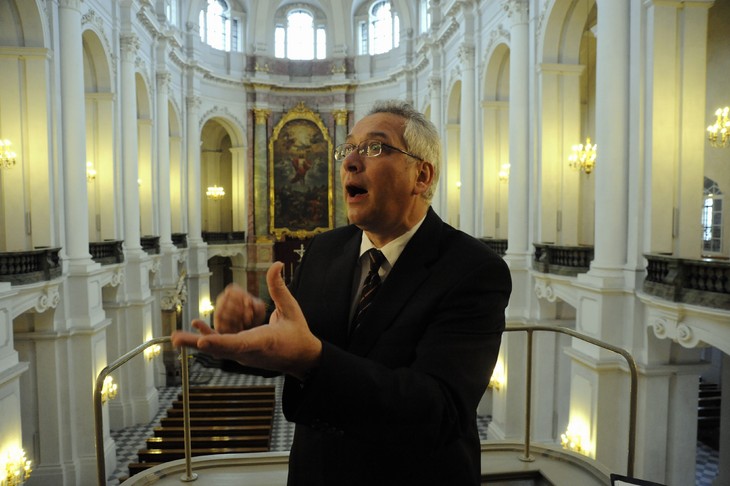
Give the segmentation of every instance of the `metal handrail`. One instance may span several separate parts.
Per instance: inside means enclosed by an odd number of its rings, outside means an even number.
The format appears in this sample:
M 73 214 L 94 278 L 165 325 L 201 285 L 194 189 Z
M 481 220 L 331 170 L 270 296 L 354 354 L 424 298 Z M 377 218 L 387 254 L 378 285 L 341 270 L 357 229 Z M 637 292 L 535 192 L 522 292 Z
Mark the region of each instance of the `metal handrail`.
M 105 367 L 98 375 L 95 383 L 93 399 L 94 405 L 95 431 L 95 440 L 98 486 L 106 486 L 106 472 L 103 437 L 102 394 L 102 389 L 105 378 L 112 372 L 151 346 L 171 342 L 171 336 L 165 336 L 152 339 L 138 346 L 120 357 Z M 192 472 L 191 461 L 189 395 L 187 348 L 183 347 L 181 351 L 181 361 L 183 404 L 183 413 L 186 471 L 186 475 L 181 477 L 181 481 L 193 481 L 198 476 Z
M 627 476 L 633 476 L 635 456 L 637 404 L 637 395 L 638 373 L 636 364 L 631 354 L 622 348 L 612 345 L 565 327 L 533 326 L 524 326 L 520 327 L 506 327 L 504 332 L 521 331 L 527 332 L 527 354 L 526 358 L 527 364 L 525 426 L 525 442 L 524 455 L 520 459 L 524 461 L 530 461 L 534 460 L 530 455 L 531 415 L 532 385 L 532 336 L 534 331 L 541 331 L 561 333 L 577 338 L 594 345 L 621 355 L 625 358 L 628 364 L 630 373 L 630 395 L 629 428 L 627 468 Z

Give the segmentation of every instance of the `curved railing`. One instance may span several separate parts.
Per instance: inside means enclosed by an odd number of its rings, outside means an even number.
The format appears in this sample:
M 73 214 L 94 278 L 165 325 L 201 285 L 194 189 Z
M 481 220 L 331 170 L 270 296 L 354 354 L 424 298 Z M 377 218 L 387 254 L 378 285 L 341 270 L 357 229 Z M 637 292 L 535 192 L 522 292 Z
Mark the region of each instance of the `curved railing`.
M 566 334 L 623 356 L 628 363 L 630 375 L 630 398 L 629 423 L 627 469 L 627 476 L 632 476 L 634 469 L 636 434 L 637 400 L 638 371 L 633 357 L 625 350 L 567 328 L 561 327 L 537 326 L 523 326 L 519 327 L 506 327 L 505 332 L 523 331 L 527 333 L 526 374 L 527 372 L 526 387 L 525 426 L 525 439 L 524 454 L 520 459 L 524 461 L 532 461 L 530 454 L 531 415 L 532 387 L 532 340 L 534 331 L 540 331 L 560 333 Z
M 520 460 L 531 463 L 534 459 L 530 454 L 532 385 L 532 368 L 533 334 L 536 331 L 552 332 L 565 334 L 618 354 L 624 357 L 628 363 L 630 375 L 630 399 L 627 469 L 627 476 L 633 475 L 635 457 L 638 371 L 634 359 L 626 350 L 564 327 L 534 326 L 523 326 L 519 327 L 506 327 L 505 332 L 527 332 L 525 428 L 524 452 Z M 101 392 L 105 378 L 112 372 L 152 345 L 170 342 L 171 338 L 167 336 L 150 340 L 128 352 L 104 368 L 98 375 L 94 390 L 94 403 L 96 447 L 99 486 L 106 486 L 106 472 L 103 443 L 102 397 Z M 186 347 L 180 349 L 182 362 L 181 367 L 186 475 L 181 476 L 181 481 L 193 481 L 197 476 L 192 470 L 189 392 L 189 371 Z
M 151 346 L 171 342 L 169 335 L 149 340 L 123 355 L 104 368 L 97 377 L 94 389 L 93 399 L 94 403 L 95 438 L 98 486 L 106 486 L 106 470 L 103 439 L 102 390 L 105 378 L 112 372 Z M 181 361 L 184 437 L 184 446 L 186 465 L 186 474 L 181 477 L 181 481 L 193 481 L 197 476 L 192 470 L 191 438 L 189 400 L 189 372 L 187 354 L 187 348 L 181 347 Z

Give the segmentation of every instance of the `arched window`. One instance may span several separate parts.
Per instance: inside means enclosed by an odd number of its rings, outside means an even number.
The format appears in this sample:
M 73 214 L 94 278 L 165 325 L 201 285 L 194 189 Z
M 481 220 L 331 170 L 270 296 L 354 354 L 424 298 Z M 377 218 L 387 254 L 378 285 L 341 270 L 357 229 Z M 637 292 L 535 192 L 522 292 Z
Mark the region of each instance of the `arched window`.
M 389 0 L 380 0 L 371 4 L 368 13 L 368 18 L 367 22 L 362 21 L 359 25 L 360 54 L 368 54 L 373 55 L 387 52 L 399 46 L 400 31 L 398 14 L 393 11 Z
M 203 42 L 216 49 L 228 51 L 234 50 L 237 51 L 242 49 L 239 45 L 239 24 L 238 19 L 232 19 L 229 4 L 224 0 L 207 0 L 207 5 L 206 9 L 201 11 L 199 16 L 200 32 L 200 37 Z
M 164 4 L 165 6 L 165 14 L 167 21 L 170 25 L 177 25 L 178 23 L 177 19 L 178 5 L 179 0 L 165 0 Z
M 431 19 L 431 15 L 429 10 L 430 4 L 430 0 L 419 0 L 419 33 L 424 33 L 428 31 L 430 27 Z
M 326 58 L 326 35 L 325 26 L 317 21 L 312 13 L 299 7 L 287 12 L 285 23 L 281 22 L 275 28 L 275 57 L 280 58 L 287 58 L 293 60 L 303 60 L 322 59 Z
M 722 208 L 723 196 L 722 192 L 714 180 L 704 177 L 704 201 L 702 213 L 702 227 L 703 253 L 710 254 L 722 253 Z

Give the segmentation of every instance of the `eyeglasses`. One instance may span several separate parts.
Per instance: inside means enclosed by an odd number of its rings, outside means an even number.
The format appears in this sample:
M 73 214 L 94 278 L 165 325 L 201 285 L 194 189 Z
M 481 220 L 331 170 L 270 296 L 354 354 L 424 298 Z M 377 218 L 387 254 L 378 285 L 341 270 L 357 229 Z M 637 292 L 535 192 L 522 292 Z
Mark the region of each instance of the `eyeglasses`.
M 384 147 L 391 149 L 414 158 L 420 161 L 423 161 L 423 159 L 415 155 L 385 143 L 373 140 L 366 140 L 356 145 L 349 143 L 344 143 L 337 146 L 334 151 L 334 157 L 336 161 L 342 161 L 355 150 L 357 150 L 358 155 L 368 157 L 377 157 L 381 155 Z

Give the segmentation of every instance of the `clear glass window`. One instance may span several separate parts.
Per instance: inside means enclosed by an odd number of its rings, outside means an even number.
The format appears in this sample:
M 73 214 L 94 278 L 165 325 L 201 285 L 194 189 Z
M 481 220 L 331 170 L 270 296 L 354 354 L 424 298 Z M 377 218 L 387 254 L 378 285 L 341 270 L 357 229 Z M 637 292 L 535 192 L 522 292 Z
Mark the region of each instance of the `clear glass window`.
M 373 55 L 388 52 L 399 45 L 399 20 L 397 14 L 391 10 L 391 2 L 386 0 L 382 0 L 372 4 L 369 16 L 369 28 L 367 42 L 368 50 L 369 54 Z
M 704 190 L 704 202 L 702 212 L 702 232 L 703 252 L 707 254 L 716 254 L 722 252 L 722 216 L 723 196 L 722 192 L 715 182 L 705 177 Z

